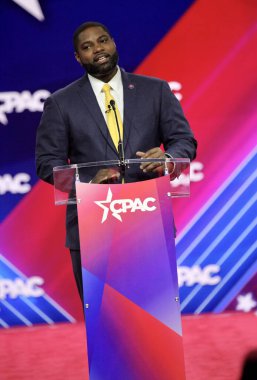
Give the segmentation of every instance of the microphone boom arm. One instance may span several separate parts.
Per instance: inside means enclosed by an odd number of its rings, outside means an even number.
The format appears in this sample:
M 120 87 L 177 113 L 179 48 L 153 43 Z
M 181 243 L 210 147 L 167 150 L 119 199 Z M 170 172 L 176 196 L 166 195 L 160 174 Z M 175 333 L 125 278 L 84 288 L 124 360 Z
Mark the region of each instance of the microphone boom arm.
M 118 152 L 119 156 L 120 164 L 122 168 L 125 168 L 125 160 L 124 149 L 123 142 L 121 138 L 120 128 L 119 125 L 116 111 L 115 102 L 112 98 L 110 101 L 110 105 L 114 112 L 116 122 L 118 133 L 119 140 L 118 143 Z

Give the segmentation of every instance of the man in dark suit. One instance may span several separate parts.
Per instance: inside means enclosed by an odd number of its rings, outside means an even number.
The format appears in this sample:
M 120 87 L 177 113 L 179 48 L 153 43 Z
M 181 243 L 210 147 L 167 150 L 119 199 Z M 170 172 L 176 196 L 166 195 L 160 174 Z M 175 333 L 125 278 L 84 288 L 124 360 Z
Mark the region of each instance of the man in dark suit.
M 83 23 L 75 32 L 73 39 L 76 59 L 85 69 L 87 73 L 83 77 L 51 95 L 45 102 L 44 110 L 37 133 L 36 154 L 37 173 L 40 178 L 53 184 L 53 167 L 71 164 L 110 160 L 118 160 L 118 153 L 117 146 L 107 126 L 108 122 L 107 115 L 110 110 L 106 109 L 106 100 L 103 85 L 109 83 L 111 96 L 115 99 L 116 107 L 119 113 L 124 145 L 125 158 L 149 158 L 180 157 L 194 159 L 196 152 L 196 142 L 179 103 L 171 91 L 167 83 L 161 80 L 127 73 L 118 67 L 118 55 L 115 43 L 108 30 L 104 25 L 95 22 Z M 82 289 L 79 238 L 76 206 L 67 206 L 66 228 L 67 232 L 66 245 L 70 249 L 74 273 L 81 298 Z M 118 171 L 101 170 L 88 179 L 95 183 L 107 182 L 110 177 L 118 178 Z M 134 179 L 139 181 L 143 173 L 151 173 L 156 169 L 154 164 L 142 164 L 139 172 Z M 159 148 L 163 143 L 165 153 Z

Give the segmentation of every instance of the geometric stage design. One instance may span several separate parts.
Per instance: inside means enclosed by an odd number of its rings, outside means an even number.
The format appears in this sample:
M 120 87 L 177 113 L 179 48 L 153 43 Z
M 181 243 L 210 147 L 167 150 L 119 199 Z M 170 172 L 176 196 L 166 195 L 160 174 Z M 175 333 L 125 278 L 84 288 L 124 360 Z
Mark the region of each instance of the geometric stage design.
M 224 1 L 189 0 L 159 1 L 146 8 L 144 3 L 133 0 L 126 4 L 114 0 L 111 14 L 102 11 L 98 20 L 109 26 L 120 54 L 120 64 L 125 70 L 166 80 L 179 100 L 199 143 L 196 161 L 191 163 L 191 198 L 172 201 L 177 234 L 178 277 L 182 314 L 231 311 L 257 312 L 257 235 L 256 168 L 257 114 L 256 108 L 257 64 L 257 6 L 256 1 L 228 0 Z M 37 180 L 34 160 L 35 136 L 45 99 L 53 92 L 81 76 L 83 72 L 74 59 L 72 41 L 73 30 L 82 22 L 96 17 L 95 4 L 79 0 L 71 10 L 71 1 L 51 2 L 19 1 L 27 4 L 26 8 L 13 1 L 1 2 L 2 28 L 9 39 L 2 39 L 2 71 L 0 94 L 0 254 L 0 327 L 79 319 L 83 317 L 72 274 L 69 254 L 65 248 L 64 208 L 54 208 L 52 187 Z M 148 33 L 142 33 L 142 19 L 146 20 Z M 63 30 L 57 35 L 60 48 L 56 49 L 56 30 Z M 23 43 L 17 44 L 17 35 L 22 35 Z M 28 60 L 32 50 L 35 60 Z M 106 5 L 100 0 L 100 10 Z M 161 21 L 156 23 L 156 14 Z M 49 301 L 49 311 L 45 306 Z
M 219 190 L 210 198 L 208 202 L 199 212 L 179 237 L 176 246 L 179 258 L 178 259 L 179 270 L 183 272 L 183 267 L 188 266 L 194 268 L 202 267 L 215 263 L 217 283 L 215 287 L 205 286 L 199 284 L 180 289 L 182 300 L 181 309 L 184 313 L 191 312 L 198 313 L 211 311 L 216 312 L 221 312 L 227 309 L 247 283 L 255 276 L 257 269 L 257 191 L 257 151 L 256 147 L 227 179 Z M 255 277 L 255 287 L 257 282 Z
M 83 281 L 87 345 L 90 379 L 118 380 L 122 379 L 145 380 L 185 380 L 179 299 L 178 290 L 173 220 L 170 196 L 170 177 L 162 177 L 154 180 L 118 185 L 99 185 L 76 182 L 76 190 L 79 201 L 78 208 L 80 239 L 82 258 Z

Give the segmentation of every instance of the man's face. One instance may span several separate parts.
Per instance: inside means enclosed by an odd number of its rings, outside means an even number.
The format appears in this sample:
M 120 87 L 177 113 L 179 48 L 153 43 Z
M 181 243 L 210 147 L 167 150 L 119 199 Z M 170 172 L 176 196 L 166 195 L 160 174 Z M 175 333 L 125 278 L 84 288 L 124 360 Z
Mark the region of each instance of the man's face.
M 95 77 L 104 81 L 110 80 L 113 77 L 117 70 L 118 55 L 114 41 L 106 31 L 100 27 L 91 27 L 86 29 L 79 34 L 78 41 L 77 51 L 75 54 L 76 59 L 85 69 L 88 73 Z

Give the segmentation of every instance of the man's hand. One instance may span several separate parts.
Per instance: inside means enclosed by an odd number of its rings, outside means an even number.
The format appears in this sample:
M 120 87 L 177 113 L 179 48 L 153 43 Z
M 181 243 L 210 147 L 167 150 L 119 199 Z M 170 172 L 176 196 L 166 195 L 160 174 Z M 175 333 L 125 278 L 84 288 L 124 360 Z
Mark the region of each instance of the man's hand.
M 136 152 L 136 154 L 138 157 L 148 159 L 153 158 L 165 159 L 165 157 L 166 157 L 164 153 L 159 147 L 156 147 L 151 149 L 146 152 L 142 152 L 140 151 Z M 142 163 L 139 168 L 143 170 L 143 172 L 153 172 L 160 171 L 157 169 L 163 168 L 163 164 L 159 162 L 150 162 L 148 163 Z
M 91 183 L 97 184 L 101 184 L 116 183 L 120 176 L 119 170 L 118 172 L 116 169 L 110 168 L 105 168 L 107 169 L 102 169 L 97 172 L 96 176 L 92 179 Z

